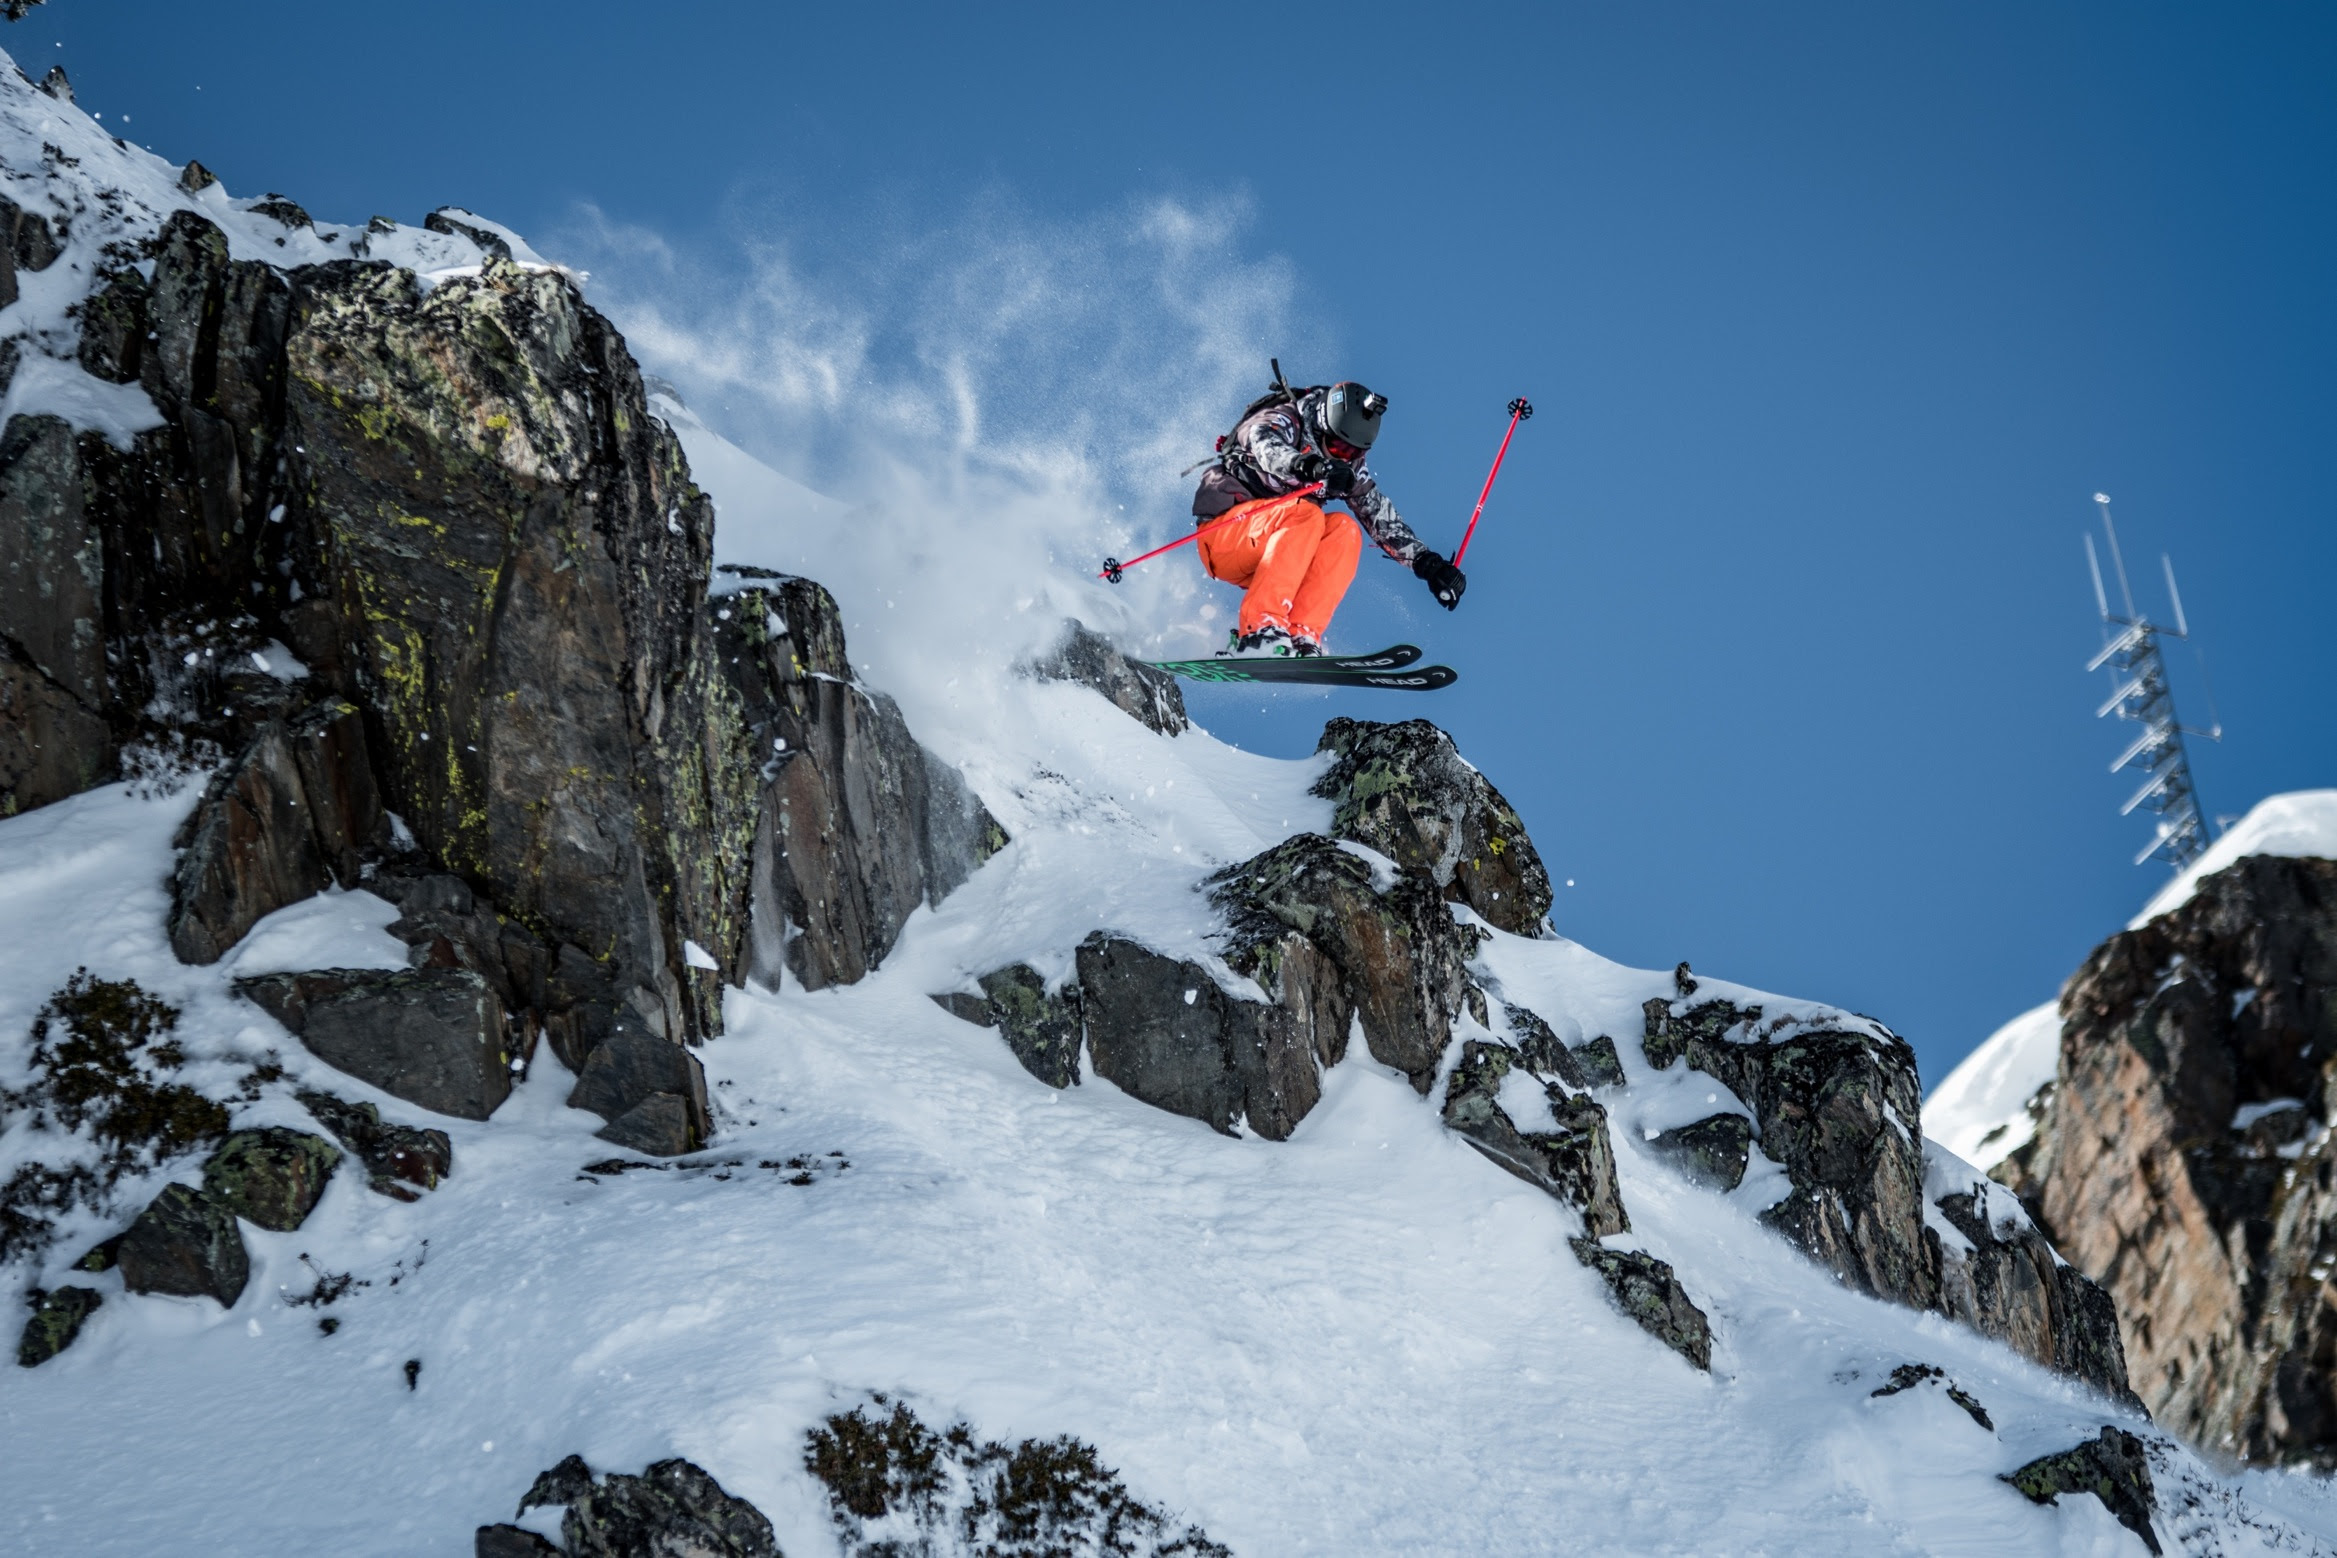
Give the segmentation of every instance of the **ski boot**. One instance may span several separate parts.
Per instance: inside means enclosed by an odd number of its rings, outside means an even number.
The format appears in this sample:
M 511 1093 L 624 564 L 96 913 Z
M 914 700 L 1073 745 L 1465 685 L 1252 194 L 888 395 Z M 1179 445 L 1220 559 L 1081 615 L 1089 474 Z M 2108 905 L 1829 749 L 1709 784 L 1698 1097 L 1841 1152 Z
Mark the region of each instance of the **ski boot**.
M 1230 633 L 1228 646 L 1218 652 L 1218 658 L 1270 657 L 1288 657 L 1295 652 L 1293 638 L 1284 628 L 1266 623 L 1253 633 L 1243 635 L 1237 628 Z

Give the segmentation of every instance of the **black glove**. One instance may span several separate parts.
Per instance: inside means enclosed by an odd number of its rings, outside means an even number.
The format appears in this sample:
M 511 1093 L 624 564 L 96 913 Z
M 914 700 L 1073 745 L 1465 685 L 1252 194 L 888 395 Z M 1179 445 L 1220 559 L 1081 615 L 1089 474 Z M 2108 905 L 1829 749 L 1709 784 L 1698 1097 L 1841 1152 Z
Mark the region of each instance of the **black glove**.
M 1428 584 L 1436 600 L 1449 611 L 1456 608 L 1466 588 L 1466 579 L 1462 572 L 1434 551 L 1423 549 L 1414 560 L 1412 566 L 1415 575 Z
M 1324 496 L 1339 500 L 1348 497 L 1352 493 L 1355 477 L 1354 467 L 1348 462 L 1335 457 L 1329 457 L 1323 461 L 1323 469 L 1318 477 L 1324 484 Z
M 1326 456 L 1317 451 L 1309 449 L 1301 452 L 1292 463 L 1292 475 L 1302 484 L 1309 484 L 1325 480 L 1330 463 Z

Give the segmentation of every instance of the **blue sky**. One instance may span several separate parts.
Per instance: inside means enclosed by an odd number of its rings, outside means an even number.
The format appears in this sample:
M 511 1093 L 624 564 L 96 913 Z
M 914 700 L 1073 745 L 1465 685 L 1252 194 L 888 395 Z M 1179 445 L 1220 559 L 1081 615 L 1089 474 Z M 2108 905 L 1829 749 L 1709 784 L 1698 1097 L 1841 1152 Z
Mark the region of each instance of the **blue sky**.
M 2159 883 L 2108 764 L 2124 737 L 2090 717 L 2105 688 L 2081 670 L 2097 640 L 2081 547 L 2095 489 L 2110 491 L 2148 603 L 2161 549 L 2174 553 L 2228 738 L 2196 755 L 2208 808 L 2235 814 L 2268 792 L 2336 783 L 2332 346 L 2337 344 L 2337 12 L 2305 5 L 991 7 L 664 5 L 338 7 L 58 0 L 3 36 L 28 70 L 65 63 L 87 108 L 172 159 L 202 158 L 240 195 L 278 189 L 338 219 L 462 204 L 595 254 L 617 287 L 648 285 L 621 242 L 655 235 L 677 284 L 713 308 L 782 243 L 812 296 L 887 317 L 861 256 L 998 243 L 1096 248 L 1075 277 L 1107 307 L 1157 285 L 1090 240 L 1164 199 L 1214 224 L 1213 278 L 1274 295 L 1254 344 L 1307 378 L 1359 377 L 1395 399 L 1374 465 L 1416 526 L 1449 552 L 1516 393 L 1536 401 L 1471 555 L 1469 598 L 1447 619 L 1407 575 L 1370 561 L 1339 629 L 1350 648 L 1413 636 L 1464 675 L 1436 701 L 1195 699 L 1219 733 L 1264 751 L 1307 751 L 1325 715 L 1433 712 L 1521 809 L 1562 887 L 1559 927 L 1608 955 L 1844 1002 L 1899 1026 L 1934 1079 L 1999 1021 L 2042 998 Z M 1043 363 L 994 382 L 993 401 L 1061 394 Z M 1172 535 L 1171 479 L 1128 471 Z M 786 430 L 741 412 L 733 436 L 765 449 Z M 2183 654 L 2177 696 L 2204 722 L 2200 678 Z

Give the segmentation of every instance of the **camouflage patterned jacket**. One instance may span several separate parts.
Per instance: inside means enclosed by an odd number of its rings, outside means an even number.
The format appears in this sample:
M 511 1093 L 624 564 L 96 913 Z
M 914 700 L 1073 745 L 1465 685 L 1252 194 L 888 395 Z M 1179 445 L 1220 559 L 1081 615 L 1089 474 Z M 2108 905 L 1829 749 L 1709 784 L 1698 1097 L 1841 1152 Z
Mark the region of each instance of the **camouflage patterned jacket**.
M 1294 471 L 1303 454 L 1322 450 L 1322 409 L 1327 387 L 1319 386 L 1301 391 L 1296 407 L 1286 402 L 1262 408 L 1245 417 L 1225 440 L 1220 459 L 1209 466 L 1194 497 L 1193 511 L 1198 522 L 1214 519 L 1241 502 L 1288 493 L 1306 484 Z M 1353 461 L 1354 484 L 1344 501 L 1369 535 L 1389 556 L 1408 565 L 1425 549 L 1369 472 L 1366 456 Z

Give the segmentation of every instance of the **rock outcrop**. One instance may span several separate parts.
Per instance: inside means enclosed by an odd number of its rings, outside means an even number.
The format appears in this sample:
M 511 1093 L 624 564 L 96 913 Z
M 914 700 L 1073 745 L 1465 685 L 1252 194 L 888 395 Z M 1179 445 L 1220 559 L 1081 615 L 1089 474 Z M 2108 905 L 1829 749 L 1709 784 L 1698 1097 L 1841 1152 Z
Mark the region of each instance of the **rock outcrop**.
M 1467 972 L 1479 934 L 1457 925 L 1426 871 L 1392 869 L 1321 835 L 1300 834 L 1214 877 L 1211 897 L 1227 922 L 1226 962 L 1237 972 L 1255 979 L 1305 1028 L 1319 1053 L 1342 1053 L 1350 1014 L 1358 1019 L 1368 1051 L 1378 1061 L 1406 1073 L 1425 1096 L 1451 1039 L 1451 1022 L 1476 989 Z
M 1042 976 L 1026 964 L 1017 963 L 979 977 L 982 996 L 954 992 L 934 996 L 938 1003 L 967 1021 L 999 1030 L 1011 1052 L 1031 1075 L 1057 1089 L 1078 1085 L 1083 1032 L 1077 984 L 1050 993 Z
M 761 570 L 731 569 L 742 584 L 711 608 L 715 648 L 739 713 L 741 772 L 760 777 L 752 805 L 750 850 L 753 939 L 743 966 L 758 980 L 775 987 L 788 972 L 809 989 L 858 981 L 889 952 L 908 916 L 921 902 L 940 902 L 1007 841 L 1004 833 L 956 772 L 914 741 L 893 700 L 853 680 L 837 603 L 818 583 Z
M 2337 1149 L 2329 1125 L 2337 1099 L 2337 861 L 2253 856 L 2203 880 L 2188 903 L 2100 946 L 2063 989 L 2059 1069 L 2035 1139 L 1996 1171 L 2023 1196 L 2047 1239 L 2114 1297 L 2135 1390 L 2159 1422 L 2197 1443 L 2238 1459 L 2337 1467 L 2337 1292 L 2328 1279 L 2337 1251 Z
M 369 1103 L 352 1103 L 321 1091 L 304 1090 L 295 1095 L 304 1108 L 366 1166 L 371 1190 L 407 1202 L 418 1200 L 417 1191 L 435 1189 L 440 1180 L 453 1171 L 452 1140 L 442 1130 L 411 1127 L 383 1121 L 376 1106 Z
M 1503 1080 L 1515 1071 L 1527 1075 L 1520 1052 L 1502 1045 L 1468 1040 L 1447 1083 L 1444 1122 L 1496 1164 L 1583 1212 L 1585 1230 L 1593 1240 L 1629 1230 L 1617 1181 L 1605 1111 L 1595 1100 L 1568 1090 L 1561 1081 L 1537 1079 L 1551 1118 L 1549 1129 L 1521 1129 L 1499 1102 Z
M 781 1558 L 770 1523 L 749 1503 L 726 1492 L 707 1472 L 687 1460 L 671 1459 L 651 1464 L 638 1476 L 616 1473 L 596 1476 L 578 1456 L 571 1456 L 538 1478 L 518 1507 L 523 1516 L 530 1508 L 564 1506 L 559 1547 L 511 1525 L 481 1527 L 475 1545 L 480 1554 L 560 1553 L 575 1558 Z
M 1177 677 L 1129 657 L 1084 623 L 1074 620 L 1066 622 L 1063 640 L 1030 665 L 1030 673 L 1039 679 L 1065 681 L 1089 687 L 1135 720 L 1158 733 L 1172 737 L 1191 727 Z
M 358 887 L 366 852 L 383 841 L 387 823 L 374 782 L 362 717 L 354 705 L 332 698 L 290 720 L 271 716 L 232 767 L 217 776 L 190 819 L 174 879 L 174 904 L 169 929 L 173 950 L 184 963 L 214 963 L 265 916 L 330 886 Z
M 71 1285 L 30 1294 L 34 1311 L 27 1319 L 18 1343 L 17 1362 L 21 1367 L 34 1368 L 58 1355 L 76 1340 L 84 1323 L 102 1304 L 102 1296 L 93 1289 Z
M 209 1297 L 232 1309 L 249 1279 L 249 1258 L 231 1208 L 210 1193 L 174 1183 L 164 1188 L 121 1238 L 113 1259 L 129 1292 Z
M 282 1023 L 319 1059 L 410 1103 L 462 1119 L 486 1120 L 510 1093 L 512 1074 L 502 1003 L 488 981 L 465 968 L 392 972 L 342 969 L 255 976 L 237 980 L 236 989 Z
M 162 424 L 118 441 L 29 415 L 0 430 L 0 815 L 48 802 L 112 776 L 130 748 L 145 771 L 230 757 L 184 836 L 170 932 L 183 960 L 216 961 L 267 914 L 334 882 L 400 897 L 416 978 L 332 1001 L 333 1017 L 303 1038 L 322 1055 L 336 1025 L 364 1030 L 355 1073 L 433 1108 L 480 1118 L 504 1085 L 457 1054 L 417 1061 L 420 1028 L 455 1031 L 523 1065 L 539 1032 L 577 1069 L 620 1033 L 692 1044 L 719 1030 L 722 984 L 788 969 L 809 985 L 857 980 L 883 957 L 916 904 L 939 900 L 1005 840 L 963 781 L 913 740 L 891 701 L 853 682 L 834 604 L 816 584 L 774 577 L 710 600 L 712 513 L 617 333 L 561 270 L 517 263 L 495 229 L 448 207 L 425 225 L 479 249 L 481 269 L 426 287 L 396 265 L 355 260 L 291 269 L 232 259 L 222 230 L 191 210 L 109 245 L 78 310 L 80 369 L 145 393 Z M 656 1151 L 704 1139 L 705 1112 L 688 1087 L 630 1101 L 622 1137 Z M 8 204 L 0 292 L 58 252 L 44 220 Z M 274 196 L 254 209 L 301 227 L 307 213 Z
M 319 1200 L 342 1154 L 336 1147 L 314 1135 L 277 1127 L 234 1132 L 204 1166 L 204 1191 L 238 1217 L 270 1231 L 291 1231 L 302 1225 Z
M 1924 1242 L 1918 1079 L 1912 1047 L 1877 1024 L 1863 1024 L 1865 1031 L 1788 1021 L 1763 1022 L 1762 1011 L 1716 1000 L 1693 1004 L 1687 998 L 1646 1002 L 1643 1048 L 1650 1065 L 1663 1069 L 1679 1061 L 1724 1083 L 1751 1109 L 1763 1153 L 1786 1169 L 1794 1189 L 1763 1218 L 1818 1260 L 1864 1291 L 1919 1308 L 1934 1307 L 1938 1292 L 1936 1262 Z
M 2098 1438 L 2031 1461 L 2002 1478 L 2036 1504 L 2056 1503 L 2061 1494 L 2091 1493 L 2125 1527 L 2137 1534 L 2153 1555 L 2164 1551 L 2152 1525 L 2156 1495 L 2142 1441 L 2130 1432 L 2105 1424 Z
M 1449 735 L 1423 719 L 1391 724 L 1339 718 L 1329 722 L 1316 749 L 1333 760 L 1313 792 L 1336 803 L 1331 833 L 1385 854 L 1405 870 L 1426 874 L 1447 899 L 1468 905 L 1495 927 L 1525 936 L 1541 935 L 1553 898 L 1549 877 L 1517 813 L 1484 776 L 1460 757 Z
M 1723 1083 L 1750 1109 L 1751 1119 L 1723 1113 L 1661 1135 L 1649 1146 L 1693 1177 L 1726 1189 L 1741 1181 L 1752 1143 L 1786 1171 L 1792 1190 L 1762 1214 L 1764 1221 L 1861 1291 L 1916 1308 L 1938 1310 L 2006 1342 L 2033 1360 L 2091 1384 L 2115 1399 L 2132 1402 L 2113 1298 L 2056 1253 L 2018 1207 L 1993 1206 L 1985 1179 L 1956 1177 L 1952 1159 L 1928 1159 L 1920 1134 L 1920 1096 L 1913 1053 L 1904 1040 L 1870 1019 L 1811 1020 L 1765 1017 L 1760 1008 L 1694 998 L 1695 983 L 1682 970 L 1679 999 L 1645 1002 L 1643 1052 L 1659 1070 L 1681 1062 Z

